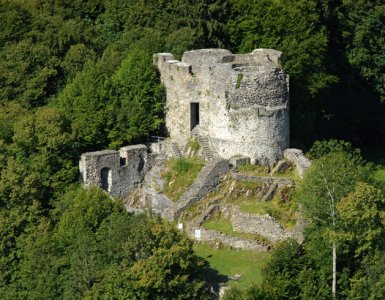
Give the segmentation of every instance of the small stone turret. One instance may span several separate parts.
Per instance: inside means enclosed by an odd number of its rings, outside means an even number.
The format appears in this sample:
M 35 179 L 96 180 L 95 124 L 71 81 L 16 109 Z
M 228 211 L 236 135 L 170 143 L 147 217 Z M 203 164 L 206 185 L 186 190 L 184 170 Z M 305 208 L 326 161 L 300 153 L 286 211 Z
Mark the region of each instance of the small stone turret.
M 166 113 L 166 126 L 172 141 L 182 148 L 191 137 L 193 128 L 199 128 L 199 135 L 207 137 L 213 150 L 222 157 L 228 159 L 234 156 L 245 156 L 250 158 L 252 163 L 256 163 L 272 165 L 283 156 L 283 151 L 289 147 L 289 77 L 284 73 L 280 64 L 281 52 L 270 49 L 256 49 L 251 53 L 234 55 L 230 51 L 222 49 L 204 49 L 185 52 L 181 61 L 175 60 L 173 55 L 169 53 L 154 54 L 154 63 L 158 68 L 161 74 L 161 79 L 167 90 Z

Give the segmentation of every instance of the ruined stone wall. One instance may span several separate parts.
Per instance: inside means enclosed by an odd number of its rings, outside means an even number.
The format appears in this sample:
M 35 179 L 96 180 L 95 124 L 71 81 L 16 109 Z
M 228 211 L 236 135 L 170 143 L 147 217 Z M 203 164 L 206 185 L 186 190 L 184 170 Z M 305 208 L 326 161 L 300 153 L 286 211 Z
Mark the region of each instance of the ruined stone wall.
M 285 158 L 296 166 L 299 176 L 303 179 L 304 176 L 307 170 L 311 165 L 311 161 L 307 158 L 303 154 L 302 150 L 293 148 L 289 148 L 291 149 L 286 149 L 284 152 L 284 156 Z
M 190 103 L 199 103 L 200 133 L 209 137 L 212 146 L 217 153 L 227 159 L 235 155 L 243 155 L 251 158 L 251 162 L 271 165 L 283 157 L 283 150 L 289 146 L 289 105 L 288 76 L 284 74 L 279 64 L 281 53 L 275 50 L 263 49 L 258 49 L 248 54 L 234 55 L 229 51 L 221 49 L 205 49 L 185 52 L 181 62 L 174 60 L 173 54 L 158 54 L 154 56 L 154 62 L 159 68 L 162 81 L 166 87 L 167 92 L 166 113 L 166 124 L 171 138 L 182 148 L 191 135 L 190 118 Z
M 85 186 L 98 186 L 103 188 L 113 196 L 117 196 L 124 197 L 128 192 L 132 188 L 142 181 L 145 174 L 151 166 L 152 161 L 150 156 L 147 153 L 147 147 L 144 145 L 134 145 L 121 148 L 119 151 L 111 150 L 107 150 L 94 152 L 90 152 L 82 154 L 79 164 L 79 167 L 82 179 Z
M 205 197 L 210 191 L 218 185 L 221 180 L 223 175 L 229 171 L 229 161 L 222 159 L 218 158 L 208 162 L 200 172 L 194 182 L 185 192 L 175 204 L 174 209 L 174 220 L 177 220 L 182 212 L 186 209 Z

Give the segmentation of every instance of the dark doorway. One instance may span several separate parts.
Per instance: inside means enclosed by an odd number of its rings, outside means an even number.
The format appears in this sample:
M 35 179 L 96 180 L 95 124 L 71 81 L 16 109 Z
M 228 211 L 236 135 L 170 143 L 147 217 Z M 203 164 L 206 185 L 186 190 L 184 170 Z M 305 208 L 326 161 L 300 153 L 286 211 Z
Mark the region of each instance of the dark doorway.
M 190 126 L 191 126 L 190 130 L 193 130 L 198 124 L 199 126 L 199 120 L 200 116 L 199 115 L 199 103 L 190 103 Z
M 108 168 L 103 168 L 101 171 L 101 183 L 102 187 L 105 191 L 109 192 L 111 191 L 112 177 L 112 173 L 110 169 Z

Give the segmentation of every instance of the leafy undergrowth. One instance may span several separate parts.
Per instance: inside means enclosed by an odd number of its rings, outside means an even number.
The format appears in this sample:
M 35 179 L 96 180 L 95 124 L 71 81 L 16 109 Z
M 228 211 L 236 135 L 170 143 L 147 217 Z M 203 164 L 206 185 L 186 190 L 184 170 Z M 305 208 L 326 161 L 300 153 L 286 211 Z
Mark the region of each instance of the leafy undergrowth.
M 261 270 L 268 262 L 271 256 L 269 253 L 222 248 L 216 249 L 204 243 L 196 243 L 194 246 L 194 250 L 197 255 L 207 260 L 213 269 L 212 273 L 207 274 L 207 280 L 212 283 L 217 285 L 225 283 L 231 285 L 235 285 L 243 288 L 248 286 L 253 283 L 260 284 L 262 279 Z M 231 280 L 228 278 L 236 274 L 242 274 L 241 278 L 237 281 Z
M 251 240 L 255 240 L 262 244 L 269 245 L 270 243 L 266 238 L 258 234 L 238 232 L 234 231 L 231 222 L 223 217 L 221 213 L 215 213 L 209 220 L 204 223 L 203 223 L 202 227 L 209 230 L 215 230 L 221 232 L 230 236 L 233 236 Z
M 188 188 L 194 181 L 204 165 L 204 161 L 199 159 L 177 158 L 179 159 L 172 159 L 166 162 L 165 166 L 166 166 L 165 170 L 162 174 L 162 177 L 165 181 L 163 192 L 167 197 L 173 201 L 177 201 L 181 196 Z
M 369 161 L 374 164 L 374 167 L 375 169 L 373 173 L 373 179 L 378 183 L 382 185 L 385 185 L 385 153 L 383 152 L 379 152 L 371 155 L 370 154 Z
M 301 180 L 296 169 L 293 165 L 289 165 L 287 169 L 282 172 L 277 172 L 273 175 L 271 175 L 269 166 L 254 165 L 250 164 L 246 164 L 238 167 L 238 171 L 241 173 L 254 176 L 273 177 L 282 178 L 286 178 L 294 180 L 295 182 L 299 182 Z
M 374 172 L 374 176 L 373 176 L 375 180 L 376 181 L 380 183 L 385 185 L 385 167 L 384 167 L 380 169 L 378 169 L 378 170 Z

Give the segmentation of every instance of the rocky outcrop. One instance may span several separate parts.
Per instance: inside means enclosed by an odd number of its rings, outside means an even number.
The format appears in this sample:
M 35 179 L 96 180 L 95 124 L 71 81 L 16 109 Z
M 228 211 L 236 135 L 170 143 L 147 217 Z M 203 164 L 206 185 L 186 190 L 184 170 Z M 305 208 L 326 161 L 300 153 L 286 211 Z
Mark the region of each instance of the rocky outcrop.
M 201 227 L 204 222 L 208 221 L 213 214 L 218 211 L 219 207 L 219 205 L 209 205 L 203 212 L 193 223 L 195 226 L 196 227 Z
M 274 167 L 271 171 L 270 174 L 273 176 L 278 173 L 282 173 L 290 167 L 290 165 L 288 161 L 284 160 L 280 160 Z
M 174 204 L 174 202 L 167 198 L 161 191 L 163 188 L 164 182 L 161 177 L 161 173 L 164 167 L 165 159 L 163 156 L 157 156 L 154 160 L 152 168 L 147 172 L 141 185 L 136 188 L 131 190 L 124 198 L 124 203 L 128 211 L 136 211 L 140 209 L 151 209 L 155 212 L 159 213 L 162 217 L 172 221 L 172 214 L 170 211 Z
M 278 183 L 274 182 L 276 183 L 271 184 L 267 192 L 262 198 L 262 202 L 271 201 L 274 196 L 278 188 Z

